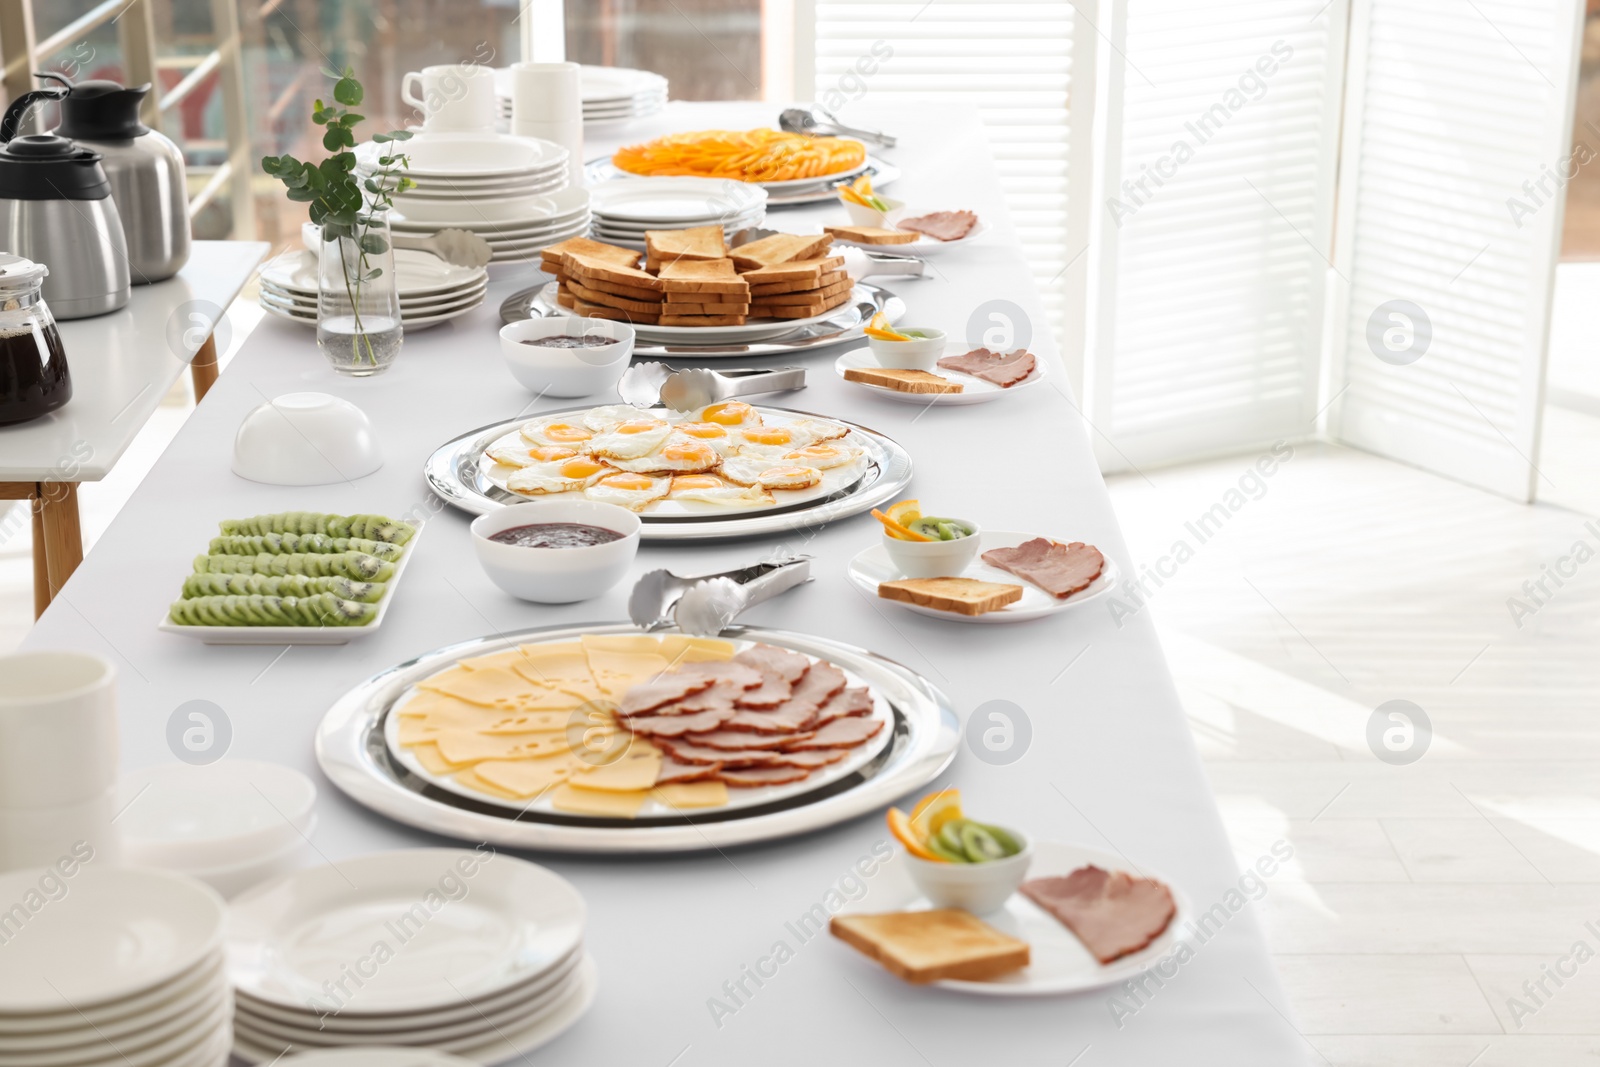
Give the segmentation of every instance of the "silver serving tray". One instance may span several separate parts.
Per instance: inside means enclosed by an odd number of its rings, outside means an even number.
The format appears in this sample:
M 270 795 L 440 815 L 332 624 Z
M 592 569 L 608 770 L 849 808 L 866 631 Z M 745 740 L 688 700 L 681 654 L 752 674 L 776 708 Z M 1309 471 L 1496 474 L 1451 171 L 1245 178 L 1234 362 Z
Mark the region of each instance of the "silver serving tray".
M 793 332 L 774 339 L 755 342 L 710 344 L 670 343 L 636 340 L 632 354 L 636 357 L 691 359 L 711 359 L 785 355 L 792 356 L 854 340 L 862 336 L 862 330 L 875 314 L 884 311 L 892 321 L 903 317 L 906 308 L 900 298 L 880 286 L 858 281 L 853 287 L 858 299 L 838 308 L 825 319 L 798 327 Z M 499 307 L 503 323 L 574 313 L 555 302 L 552 280 L 512 294 Z
M 891 438 L 853 422 L 801 410 L 756 405 L 757 410 L 821 419 L 850 427 L 862 444 L 869 462 L 858 481 L 831 495 L 753 514 L 736 513 L 725 516 L 688 516 L 656 517 L 642 513 L 642 541 L 673 542 L 716 540 L 762 536 L 818 526 L 866 511 L 896 497 L 912 480 L 912 461 L 908 452 Z M 478 460 L 488 444 L 534 418 L 588 410 L 595 405 L 582 405 L 525 415 L 475 429 L 441 446 L 426 461 L 424 473 L 431 490 L 450 505 L 472 514 L 486 514 L 506 505 L 535 499 L 504 490 L 483 476 Z
M 835 200 L 837 186 L 853 181 L 864 173 L 872 180 L 874 188 L 885 186 L 898 179 L 902 173 L 900 168 L 869 154 L 864 169 L 846 175 L 828 176 L 807 184 L 782 187 L 778 189 L 768 188 L 767 207 L 795 206 Z M 648 176 L 634 175 L 617 168 L 612 162 L 610 156 L 603 156 L 586 163 L 584 170 L 586 186 L 622 178 L 648 180 Z
M 530 641 L 572 640 L 581 635 L 640 633 L 632 624 L 589 624 L 531 629 L 466 641 L 430 652 L 375 675 L 339 697 L 320 722 L 314 742 L 318 764 L 333 783 L 356 802 L 404 824 L 451 837 L 518 848 L 581 853 L 634 854 L 690 852 L 776 840 L 814 831 L 876 811 L 937 778 L 953 762 L 961 737 L 959 720 L 945 695 L 911 669 L 873 653 L 829 639 L 785 631 L 738 627 L 724 632 L 724 637 L 762 641 L 829 660 L 863 679 L 893 707 L 893 740 L 878 757 L 851 775 L 810 792 L 757 807 L 629 820 L 512 810 L 476 802 L 432 786 L 392 760 L 384 740 L 384 723 L 396 700 L 415 682 L 465 657 L 484 655 Z

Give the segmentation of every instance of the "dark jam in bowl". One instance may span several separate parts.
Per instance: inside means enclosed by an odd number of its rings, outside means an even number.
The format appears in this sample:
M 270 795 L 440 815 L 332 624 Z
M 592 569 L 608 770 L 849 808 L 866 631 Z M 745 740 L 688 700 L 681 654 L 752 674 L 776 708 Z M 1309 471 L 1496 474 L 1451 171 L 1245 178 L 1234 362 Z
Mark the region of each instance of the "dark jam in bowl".
M 542 523 L 513 527 L 492 535 L 488 538 L 495 542 L 521 547 L 540 548 L 566 548 L 589 547 L 608 543 L 622 539 L 624 535 L 609 529 L 592 525 L 572 523 Z
M 577 336 L 573 335 L 558 335 L 532 339 L 524 339 L 520 342 L 526 345 L 564 349 L 575 349 L 607 346 L 616 343 L 615 339 L 594 335 Z

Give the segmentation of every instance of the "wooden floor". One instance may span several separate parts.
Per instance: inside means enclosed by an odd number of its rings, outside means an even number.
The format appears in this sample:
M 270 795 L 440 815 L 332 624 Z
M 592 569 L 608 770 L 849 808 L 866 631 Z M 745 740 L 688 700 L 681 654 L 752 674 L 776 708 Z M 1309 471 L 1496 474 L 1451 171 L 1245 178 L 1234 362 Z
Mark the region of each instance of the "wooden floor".
M 1256 904 L 1313 1062 L 1352 1067 L 1563 1067 L 1600 1064 L 1600 524 L 1585 528 L 1600 506 L 1600 421 L 1553 410 L 1543 461 L 1548 502 L 1526 507 L 1363 453 L 1328 445 L 1303 447 L 1150 601 L 1241 866 L 1251 863 L 1281 837 L 1293 844 L 1296 856 Z M 1116 506 L 1137 561 L 1153 562 L 1189 534 L 1184 527 L 1234 487 L 1253 456 L 1111 480 Z M 1381 762 L 1368 743 L 1368 723 L 1379 704 L 1411 700 L 1431 720 L 1433 736 L 1421 758 L 1404 766 Z M 1583 539 L 1597 552 L 1518 625 L 1506 603 L 1533 580 Z

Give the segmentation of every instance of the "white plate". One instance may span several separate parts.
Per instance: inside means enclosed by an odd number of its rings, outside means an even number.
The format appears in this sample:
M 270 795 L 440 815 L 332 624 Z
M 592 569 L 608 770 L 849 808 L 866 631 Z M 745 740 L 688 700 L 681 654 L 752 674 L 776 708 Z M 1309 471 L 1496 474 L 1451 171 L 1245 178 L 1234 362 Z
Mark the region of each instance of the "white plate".
M 395 566 L 395 570 L 388 581 L 385 595 L 377 604 L 377 613 L 371 622 L 363 626 L 296 627 L 292 626 L 219 626 L 179 625 L 164 615 L 157 629 L 163 632 L 195 638 L 208 645 L 343 645 L 358 637 L 374 632 L 382 625 L 397 594 L 399 582 L 415 553 L 415 547 L 423 534 L 425 524 L 419 524 Z M 276 310 L 271 305 L 262 305 L 269 311 L 298 322 L 307 322 L 301 316 Z M 402 328 L 411 328 L 412 324 L 402 319 Z M 314 316 L 308 325 L 316 325 Z M 182 578 L 178 582 L 181 593 Z
M 488 223 L 480 222 L 455 227 L 469 230 L 493 245 L 497 243 L 522 243 L 545 239 L 552 234 L 587 231 L 590 223 L 586 213 L 580 212 L 570 217 L 531 224 Z M 429 236 L 447 227 L 439 224 L 415 224 L 408 229 L 396 231 L 421 237 Z
M 402 308 L 402 325 L 404 329 L 415 332 L 462 316 L 482 305 L 484 299 L 481 295 L 465 303 L 444 309 L 431 309 L 427 312 L 412 312 Z M 316 311 L 290 310 L 262 298 L 257 302 L 269 315 L 315 328 L 317 322 Z M 249 642 L 216 641 L 211 643 L 245 643 Z
M 453 265 L 428 252 L 410 249 L 395 249 L 394 255 L 397 290 L 402 299 L 471 290 L 487 284 L 486 269 Z M 283 253 L 262 266 L 260 276 L 262 283 L 293 294 L 304 294 L 315 300 L 318 291 L 317 254 L 303 249 Z
M 198 968 L 222 941 L 224 901 L 209 887 L 177 874 L 152 870 L 101 868 L 90 862 L 71 879 L 69 894 L 34 912 L 25 930 L 3 946 L 5 965 L 0 971 L 0 1025 L 8 1025 L 16 1018 L 58 1013 L 65 1026 L 76 1025 L 80 1011 L 139 995 Z M 18 902 L 37 888 L 38 871 L 20 871 L 0 875 L 0 900 Z
M 78 1012 L 67 1009 L 62 1013 L 0 1018 L 0 1047 L 5 1053 L 47 1051 L 100 1042 L 117 1042 L 124 1038 L 136 1039 L 151 1028 L 190 1011 L 197 1005 L 208 1002 L 226 986 L 220 949 L 195 968 L 146 994 Z
M 1009 387 L 1001 387 L 973 376 L 937 367 L 931 372 L 963 385 L 963 392 L 952 394 L 932 394 L 910 393 L 862 382 L 849 382 L 851 386 L 867 390 L 884 398 L 925 407 L 938 406 L 962 406 L 989 402 L 1013 394 L 1042 382 L 1047 374 L 1047 360 L 1035 353 L 1036 367 L 1028 377 Z M 842 380 L 846 369 L 881 368 L 869 345 L 844 352 L 835 362 L 835 369 Z M 944 355 L 963 355 L 973 347 L 963 342 L 948 342 Z
M 318 1050 L 297 1052 L 291 1061 L 292 1067 L 479 1067 L 475 1063 L 448 1054 L 427 1050 L 373 1045 L 369 1047 L 331 1050 Z
M 600 218 L 619 221 L 658 222 L 675 221 L 683 225 L 710 224 L 721 218 L 743 215 L 765 205 L 766 196 L 762 190 L 747 183 L 723 179 L 683 177 L 607 181 L 590 189 L 592 211 Z
M 1065 599 L 1057 599 L 1026 580 L 982 562 L 982 551 L 1017 546 L 1040 535 L 984 529 L 981 533 L 980 555 L 959 577 L 1023 586 L 1023 597 L 1000 610 L 972 616 L 897 601 L 881 600 L 882 603 L 932 617 L 967 623 L 995 624 L 1027 621 L 1069 610 L 1099 598 L 1116 587 L 1119 575 L 1115 562 L 1107 556 L 1102 574 L 1085 589 Z M 880 542 L 857 554 L 848 565 L 848 576 L 856 586 L 877 600 L 878 583 L 906 578 L 892 562 Z
M 408 204 L 420 201 L 431 202 L 474 202 L 506 199 L 557 192 L 567 187 L 570 179 L 564 169 L 553 174 L 531 180 L 523 180 L 493 185 L 467 185 L 452 181 L 435 180 L 418 184 L 416 188 L 394 197 L 394 204 L 403 211 Z
M 422 849 L 373 853 L 297 872 L 248 891 L 231 902 L 227 932 L 228 973 L 231 984 L 243 995 L 300 1011 L 328 1001 L 323 982 L 335 979 L 354 961 L 371 956 L 379 942 L 388 944 L 392 954 L 362 986 L 341 998 L 346 1008 L 365 1012 L 431 1010 L 489 997 L 542 975 L 568 957 L 581 942 L 585 921 L 585 902 L 570 883 L 546 868 L 492 850 Z M 410 915 L 399 933 L 395 924 Z
M 643 70 L 592 65 L 585 65 L 580 68 L 580 91 L 582 100 L 586 106 L 592 101 L 598 102 L 625 97 L 635 97 L 642 94 L 665 94 L 668 89 L 668 81 L 663 75 Z
M 459 1051 L 471 1063 L 509 1063 L 554 1040 L 579 1020 L 592 1005 L 598 991 L 598 972 L 592 957 L 585 955 L 569 994 L 549 1012 L 524 1028 L 498 1034 L 489 1042 Z M 276 1048 L 265 1047 L 236 1036 L 233 1047 L 234 1055 L 248 1063 L 277 1063 L 289 1050 L 280 1045 Z M 381 1067 L 413 1067 L 412 1061 L 404 1057 L 385 1055 Z M 434 1061 L 426 1060 L 415 1063 L 414 1067 L 433 1067 Z M 284 1061 L 286 1067 L 299 1064 L 301 1056 Z M 447 1067 L 457 1061 L 445 1059 L 440 1067 Z M 330 1065 L 340 1064 L 344 1061 L 330 1061 Z
M 487 290 L 487 279 L 472 287 L 448 292 L 413 296 L 400 296 L 401 313 L 426 314 L 468 304 L 480 303 Z M 265 302 L 277 305 L 286 310 L 316 315 L 318 306 L 318 294 L 279 289 L 263 282 L 260 289 L 260 297 Z
M 423 200 L 397 207 L 391 214 L 391 225 L 397 227 L 427 224 L 438 228 L 453 226 L 478 226 L 486 223 L 528 226 L 570 218 L 582 213 L 589 205 L 589 192 L 580 188 L 569 188 L 546 194 L 457 202 Z
M 493 133 L 432 133 L 422 132 L 403 142 L 380 144 L 366 141 L 354 149 L 358 165 L 369 170 L 376 167 L 379 156 L 402 153 L 409 157 L 411 172 L 429 178 L 484 177 L 512 177 L 536 173 L 565 162 L 569 151 L 558 144 L 536 138 Z
M 208 1043 L 217 1030 L 225 1025 L 231 1013 L 231 1001 L 226 984 L 219 981 L 206 990 L 205 996 L 189 1003 L 180 1011 L 163 1018 L 148 1020 L 145 1028 L 113 1040 L 87 1027 L 76 1047 L 47 1050 L 24 1050 L 7 1042 L 0 1042 L 0 1065 L 7 1067 L 169 1067 L 175 1057 L 181 1057 Z
M 759 205 L 744 213 L 729 217 L 701 221 L 685 222 L 680 220 L 616 221 L 595 217 L 593 222 L 596 229 L 627 236 L 641 237 L 647 232 L 653 230 L 678 230 L 719 225 L 725 230 L 736 230 L 759 222 L 765 215 L 765 207 Z
M 1128 871 L 1165 882 L 1172 891 L 1177 910 L 1164 933 L 1143 950 L 1102 966 L 1067 927 L 1022 895 L 1014 894 L 1003 910 L 980 918 L 1003 932 L 1030 943 L 1031 963 L 1022 970 L 990 981 L 942 980 L 934 985 L 970 994 L 1006 997 L 1058 995 L 1095 989 L 1121 982 L 1148 971 L 1178 946 L 1181 931 L 1191 912 L 1186 898 L 1172 882 L 1148 871 Z M 870 882 L 865 896 L 847 906 L 843 914 L 876 913 L 927 909 L 932 906 L 912 883 L 906 862 L 886 864 Z M 1065 875 L 1090 863 L 1110 871 L 1129 870 L 1129 862 L 1118 855 L 1083 846 L 1038 841 L 1028 878 Z M 862 966 L 873 968 L 877 965 L 842 944 L 837 950 L 856 957 Z
M 729 803 L 717 807 L 695 809 L 689 814 L 699 817 L 780 802 L 821 789 L 852 774 L 878 757 L 893 740 L 893 712 L 887 701 L 875 693 L 871 718 L 885 724 L 878 734 L 850 751 L 844 759 L 817 769 L 801 781 L 780 785 L 754 788 L 736 787 L 728 789 Z M 547 798 L 511 801 L 468 788 L 448 776 L 437 775 L 427 770 L 411 751 L 399 743 L 399 714 L 391 714 L 386 721 L 384 737 L 390 754 L 414 775 L 437 787 L 478 802 L 520 813 L 531 812 L 568 816 L 581 821 L 597 820 L 557 809 Z M 683 814 L 679 810 L 650 799 L 639 811 L 639 817 L 668 816 Z M 869 686 L 868 681 L 846 670 L 847 686 Z M 741 652 L 757 642 L 734 639 Z M 397 709 L 415 693 L 407 691 Z
M 774 339 L 791 333 L 803 327 L 824 321 L 850 309 L 852 305 L 848 302 L 818 315 L 802 319 L 755 319 L 742 326 L 706 327 L 681 327 L 634 324 L 636 336 L 646 341 L 667 343 L 709 345 L 746 343 Z M 552 282 L 545 287 L 544 299 L 555 303 L 558 283 Z M 865 298 L 857 292 L 854 297 L 857 302 Z
M 838 244 L 894 254 L 900 254 L 924 257 L 975 243 L 989 228 L 987 222 L 980 218 L 971 231 L 961 239 L 950 241 L 942 241 L 924 234 L 918 234 L 918 240 L 909 244 L 873 245 L 836 236 L 834 241 Z

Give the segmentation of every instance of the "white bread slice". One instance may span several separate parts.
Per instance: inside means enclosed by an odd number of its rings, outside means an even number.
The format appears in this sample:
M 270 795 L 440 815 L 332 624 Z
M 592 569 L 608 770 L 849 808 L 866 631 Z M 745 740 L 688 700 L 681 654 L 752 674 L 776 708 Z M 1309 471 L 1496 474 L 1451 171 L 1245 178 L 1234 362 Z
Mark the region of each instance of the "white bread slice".
M 845 380 L 878 386 L 901 392 L 923 394 L 937 394 L 960 393 L 964 391 L 963 385 L 927 371 L 910 369 L 862 368 L 847 368 L 844 373 Z
M 918 578 L 879 583 L 878 594 L 883 598 L 965 615 L 974 616 L 1000 609 L 1020 599 L 1024 592 L 1023 586 L 1006 583 L 995 583 L 958 577 Z
M 906 981 L 921 984 L 947 979 L 978 981 L 992 979 L 1029 965 L 1030 945 L 992 927 L 960 908 L 896 913 L 839 915 L 830 919 L 830 932 Z

